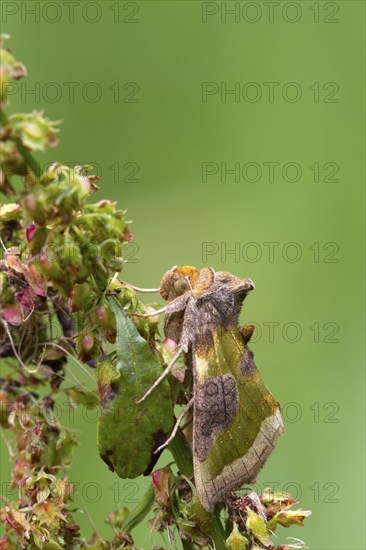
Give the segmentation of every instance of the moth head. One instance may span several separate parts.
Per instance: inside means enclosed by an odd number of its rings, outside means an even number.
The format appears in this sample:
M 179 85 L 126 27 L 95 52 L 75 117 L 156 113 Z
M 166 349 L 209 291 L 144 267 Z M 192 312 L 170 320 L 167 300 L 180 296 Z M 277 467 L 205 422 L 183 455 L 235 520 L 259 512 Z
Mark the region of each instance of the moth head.
M 254 283 L 251 278 L 241 279 L 238 285 L 238 291 L 241 292 L 245 292 L 245 294 L 255 289 L 255 287 Z
M 254 290 L 255 286 L 253 282 L 250 278 L 241 279 L 227 272 L 215 272 L 215 286 L 219 287 L 224 285 L 230 292 L 244 299 L 247 293 Z
M 191 289 L 195 284 L 197 280 L 199 272 L 197 268 L 190 266 L 185 266 L 181 267 L 175 266 L 172 269 L 165 273 L 162 279 L 160 287 L 160 294 L 165 301 L 170 301 L 186 293 L 191 291 Z

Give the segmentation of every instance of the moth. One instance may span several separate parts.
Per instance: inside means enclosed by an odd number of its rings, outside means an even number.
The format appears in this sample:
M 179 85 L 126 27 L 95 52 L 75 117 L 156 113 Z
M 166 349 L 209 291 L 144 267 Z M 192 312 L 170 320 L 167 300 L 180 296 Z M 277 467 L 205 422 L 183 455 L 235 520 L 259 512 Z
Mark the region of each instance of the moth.
M 164 275 L 160 287 L 160 294 L 168 303 L 165 309 L 164 331 L 166 336 L 178 344 L 178 350 L 170 364 L 154 386 L 171 370 L 178 357 L 182 354 L 193 371 L 193 397 L 184 411 L 193 403 L 193 455 L 195 483 L 199 499 L 206 510 L 212 511 L 216 503 L 225 499 L 228 493 L 239 488 L 246 483 L 251 484 L 255 482 L 257 474 L 274 448 L 277 440 L 284 431 L 284 426 L 279 405 L 268 389 L 255 365 L 252 351 L 246 346 L 255 328 L 251 325 L 239 326 L 239 316 L 244 299 L 255 286 L 250 279 L 241 279 L 227 272 L 216 272 L 210 267 L 199 269 L 189 266 L 173 268 Z

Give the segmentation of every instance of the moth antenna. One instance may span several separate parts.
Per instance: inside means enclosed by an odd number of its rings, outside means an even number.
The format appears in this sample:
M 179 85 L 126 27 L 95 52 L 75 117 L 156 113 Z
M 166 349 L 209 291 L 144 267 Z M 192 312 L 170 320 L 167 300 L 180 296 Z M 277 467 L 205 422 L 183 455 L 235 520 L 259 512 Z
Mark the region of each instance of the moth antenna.
M 152 289 L 146 288 L 142 288 L 132 285 L 128 283 L 124 282 L 123 284 L 137 292 L 144 293 L 158 293 L 160 290 L 160 288 L 150 288 Z
M 145 317 L 151 317 L 165 312 L 167 307 L 168 306 L 164 306 L 164 307 L 151 313 L 131 313 L 132 316 Z
M 152 293 L 159 292 L 160 290 L 160 288 L 149 289 L 145 289 L 135 286 L 124 281 L 122 281 L 118 280 L 118 272 L 116 272 L 112 278 L 111 282 L 113 283 L 114 282 L 117 280 L 124 285 L 132 289 L 137 292 L 146 293 Z
M 169 373 L 172 369 L 175 363 L 181 354 L 183 349 L 179 349 L 177 353 L 174 356 L 166 368 L 160 376 L 154 383 L 147 391 L 144 396 L 139 399 L 140 400 L 135 401 L 136 404 L 139 404 L 143 402 L 153 391 L 160 383 Z
M 169 445 L 170 443 L 174 438 L 179 428 L 180 423 L 181 421 L 184 417 L 193 404 L 194 402 L 194 397 L 192 397 L 178 417 L 178 418 L 171 434 L 164 444 L 159 447 L 154 451 L 154 455 L 155 454 L 159 452 Z

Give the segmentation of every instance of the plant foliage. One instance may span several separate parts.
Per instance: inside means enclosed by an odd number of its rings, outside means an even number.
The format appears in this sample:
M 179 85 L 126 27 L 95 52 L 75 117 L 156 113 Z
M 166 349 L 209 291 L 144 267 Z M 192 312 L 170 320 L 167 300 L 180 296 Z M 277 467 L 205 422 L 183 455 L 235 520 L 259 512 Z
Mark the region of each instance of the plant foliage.
M 180 429 L 169 447 L 176 463 L 153 471 L 150 489 L 134 511 L 122 507 L 106 515 L 112 532 L 110 540 L 104 540 L 96 531 L 88 541 L 80 533 L 71 502 L 74 486 L 67 473 L 78 441 L 75 435 L 61 424 L 54 412 L 57 396 L 65 392 L 72 406 L 101 407 L 101 414 L 98 425 L 98 450 L 109 467 L 121 477 L 136 477 L 151 472 L 158 457 L 154 452 L 168 436 L 174 425 L 174 406 L 187 403 L 184 383 L 186 366 L 179 362 L 170 376 L 141 404 L 135 403 L 159 376 L 172 357 L 171 341 L 160 338 L 157 316 L 143 317 L 134 315 L 154 311 L 154 307 L 142 303 L 134 287 L 117 278 L 124 266 L 123 245 L 133 239 L 125 211 L 107 198 L 91 204 L 90 197 L 99 188 L 91 166 L 68 167 L 56 161 L 44 173 L 31 154 L 56 145 L 59 121 L 51 121 L 41 112 L 6 115 L 7 85 L 26 75 L 26 69 L 4 45 L 5 35 L 1 40 L 1 76 L 0 191 L 7 201 L 0 204 L 0 226 L 2 257 L 0 261 L 0 357 L 5 372 L 0 381 L 0 423 L 12 466 L 11 488 L 18 490 L 18 498 L 2 497 L 0 517 L 6 528 L 0 542 L 1 550 L 20 548 L 50 550 L 65 549 L 135 549 L 131 531 L 152 512 L 151 529 L 165 534 L 171 545 L 183 545 L 184 549 L 206 548 L 229 549 L 287 549 L 304 547 L 302 542 L 277 546 L 270 539 L 278 526 L 301 525 L 310 512 L 291 509 L 297 503 L 287 494 L 274 494 L 267 490 L 260 495 L 249 490 L 242 496 L 235 494 L 213 514 L 206 512 L 197 498 L 192 473 L 191 451 Z M 77 368 L 89 369 L 96 387 L 91 391 L 77 383 L 71 385 L 65 378 L 65 367 L 70 357 L 77 381 Z

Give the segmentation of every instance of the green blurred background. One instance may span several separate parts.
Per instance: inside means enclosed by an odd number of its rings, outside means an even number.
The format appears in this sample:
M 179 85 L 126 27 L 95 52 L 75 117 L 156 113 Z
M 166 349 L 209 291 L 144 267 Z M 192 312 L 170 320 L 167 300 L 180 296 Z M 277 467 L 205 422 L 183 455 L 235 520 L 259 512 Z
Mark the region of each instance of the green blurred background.
M 59 147 L 39 160 L 94 164 L 102 177 L 97 198 L 111 198 L 128 209 L 136 244 L 126 248 L 125 280 L 140 286 L 157 286 L 163 273 L 175 264 L 207 265 L 255 280 L 256 289 L 246 303 L 240 320 L 258 325 L 253 347 L 257 365 L 283 409 L 288 430 L 257 480 L 260 486 L 290 491 L 312 515 L 303 529 L 279 530 L 280 542 L 291 536 L 304 539 L 310 548 L 320 550 L 364 550 L 364 321 L 363 221 L 364 138 L 363 83 L 364 2 L 350 0 L 334 2 L 197 2 L 193 1 L 91 2 L 3 2 L 2 30 L 12 35 L 9 44 L 17 58 L 25 63 L 29 74 L 12 97 L 9 112 L 43 109 L 51 119 L 63 119 Z M 90 519 L 105 536 L 110 532 L 102 520 L 117 503 L 133 507 L 141 500 L 148 480 L 119 480 L 99 458 L 95 443 L 95 416 L 78 411 L 68 422 L 78 433 L 81 439 L 70 474 L 80 485 L 75 501 L 85 512 L 76 516 L 86 534 L 92 531 Z M 134 532 L 137 544 L 147 550 L 162 540 L 146 524 Z M 3 483 L 10 477 L 5 449 L 1 455 Z M 91 381 L 71 364 L 80 380 Z M 164 455 L 159 464 L 168 463 L 169 455 Z

